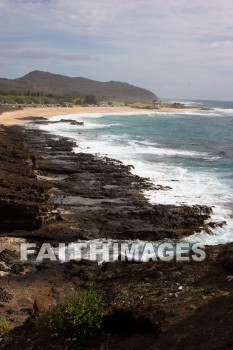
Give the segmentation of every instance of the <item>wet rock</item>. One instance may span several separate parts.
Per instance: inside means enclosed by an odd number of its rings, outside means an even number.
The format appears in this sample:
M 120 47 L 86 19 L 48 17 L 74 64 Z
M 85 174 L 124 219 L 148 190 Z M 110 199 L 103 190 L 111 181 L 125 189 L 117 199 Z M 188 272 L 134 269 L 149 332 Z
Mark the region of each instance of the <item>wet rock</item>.
M 75 120 L 69 119 L 62 119 L 59 121 L 57 122 L 64 122 L 62 123 L 66 122 L 64 123 L 70 123 L 70 125 L 74 125 L 83 126 L 84 124 L 84 122 L 80 122 Z
M 157 185 L 156 187 L 155 185 L 155 190 L 169 190 L 173 188 L 169 186 L 167 186 Z
M 223 227 L 225 224 L 226 226 L 226 221 L 216 222 L 211 222 L 213 221 L 209 222 L 206 224 L 212 228 L 221 227 Z

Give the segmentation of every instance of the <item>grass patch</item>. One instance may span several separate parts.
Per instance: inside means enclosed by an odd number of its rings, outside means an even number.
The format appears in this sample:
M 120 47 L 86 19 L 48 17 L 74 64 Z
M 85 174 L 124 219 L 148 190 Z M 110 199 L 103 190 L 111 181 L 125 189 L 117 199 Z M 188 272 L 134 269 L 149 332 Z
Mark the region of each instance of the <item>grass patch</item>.
M 9 330 L 10 328 L 9 322 L 7 320 L 4 316 L 0 315 L 0 333 L 3 333 Z

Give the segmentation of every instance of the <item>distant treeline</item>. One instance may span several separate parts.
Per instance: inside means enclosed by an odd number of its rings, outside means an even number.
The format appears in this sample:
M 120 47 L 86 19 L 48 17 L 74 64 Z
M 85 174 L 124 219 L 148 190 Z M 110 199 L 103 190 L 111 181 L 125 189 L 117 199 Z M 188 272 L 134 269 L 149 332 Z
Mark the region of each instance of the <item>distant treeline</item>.
M 42 97 L 40 96 L 58 98 L 63 97 L 61 98 L 68 97 L 72 98 L 79 97 L 82 95 L 78 92 L 74 92 L 66 94 L 60 94 L 46 93 L 42 91 L 33 91 L 29 89 L 26 91 L 19 90 L 13 89 L 0 89 L 0 95 L 5 96 L 23 96 Z
M 35 96 L 15 95 L 1 95 L 0 93 L 0 103 L 3 104 L 49 104 L 60 103 L 59 99 L 55 98 L 48 97 L 44 96 Z
M 92 94 L 82 95 L 78 92 L 74 92 L 66 94 L 56 95 L 52 93 L 47 93 L 39 91 L 33 91 L 29 90 L 25 91 L 0 89 L 0 104 L 61 104 L 68 103 L 85 104 L 83 105 L 90 104 L 98 104 L 98 98 Z

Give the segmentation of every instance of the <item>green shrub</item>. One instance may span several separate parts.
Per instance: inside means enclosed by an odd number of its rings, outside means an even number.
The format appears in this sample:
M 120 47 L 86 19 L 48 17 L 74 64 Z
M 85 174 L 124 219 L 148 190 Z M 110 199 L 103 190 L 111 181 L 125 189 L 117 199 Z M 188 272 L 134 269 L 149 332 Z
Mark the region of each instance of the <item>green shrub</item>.
M 0 315 L 0 333 L 2 333 L 10 329 L 10 326 L 7 320 L 4 316 Z
M 88 94 L 84 96 L 84 104 L 92 105 L 96 105 L 97 103 L 98 102 L 96 97 L 92 94 Z
M 57 337 L 65 339 L 74 338 L 84 338 L 93 337 L 97 335 L 101 327 L 103 315 L 104 315 L 104 303 L 102 293 L 90 289 L 88 290 L 84 290 L 79 293 L 71 293 L 62 300 L 58 302 L 56 306 L 52 309 L 41 313 L 37 318 L 36 325 L 48 331 L 49 335 L 53 337 Z

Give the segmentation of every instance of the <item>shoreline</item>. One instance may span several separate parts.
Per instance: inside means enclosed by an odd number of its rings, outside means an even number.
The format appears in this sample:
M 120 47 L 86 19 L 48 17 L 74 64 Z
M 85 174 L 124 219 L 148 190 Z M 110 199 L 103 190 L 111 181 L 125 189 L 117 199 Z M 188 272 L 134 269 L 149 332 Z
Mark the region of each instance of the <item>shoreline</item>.
M 29 121 L 22 119 L 31 116 L 46 117 L 50 117 L 58 115 L 78 114 L 82 114 L 89 113 L 87 114 L 110 113 L 165 113 L 191 111 L 195 112 L 200 110 L 200 108 L 192 108 L 188 107 L 180 108 L 176 108 L 162 107 L 158 109 L 150 109 L 152 110 L 145 109 L 141 109 L 133 108 L 125 106 L 119 107 L 84 107 L 79 106 L 75 107 L 42 107 L 36 108 L 32 107 L 28 107 L 21 110 L 18 110 L 6 112 L 0 115 L 0 124 L 6 125 L 25 124 Z
M 78 234 L 82 231 L 82 239 L 99 238 L 108 239 L 137 239 L 158 241 L 163 238 L 183 238 L 200 229 L 212 212 L 211 208 L 204 205 L 189 207 L 185 205 L 181 205 L 178 210 L 176 205 L 161 204 L 153 205 L 142 195 L 142 190 L 155 189 L 153 184 L 147 179 L 131 173 L 131 165 L 125 165 L 120 161 L 109 157 L 101 158 L 92 153 L 72 152 L 74 146 L 78 147 L 75 141 L 69 138 L 52 134 L 47 134 L 44 130 L 26 128 L 22 126 L 2 126 L 0 132 L 2 129 L 2 140 L 7 146 L 7 159 L 3 162 L 5 174 L 5 180 L 13 182 L 7 191 L 3 185 L 4 197 L 4 205 L 2 205 L 2 211 L 9 206 L 8 195 L 10 199 L 15 197 L 21 205 L 21 214 L 18 220 L 22 227 L 20 233 L 14 232 L 15 236 L 27 238 L 28 234 L 26 227 L 30 230 L 36 229 L 40 237 L 48 237 L 48 221 L 53 220 L 55 207 L 64 213 L 58 215 L 64 218 L 65 227 L 69 226 L 68 218 L 72 217 L 72 227 L 76 219 L 72 213 L 82 213 L 82 217 L 78 221 Z M 101 225 L 101 230 L 97 230 L 93 225 L 98 227 L 100 211 L 102 218 L 106 216 L 106 220 Z M 33 184 L 42 189 L 31 195 L 30 189 Z M 118 225 L 108 223 L 107 217 L 109 214 Z M 17 145 L 20 151 L 12 157 L 10 150 L 14 150 Z M 19 178 L 15 178 L 15 166 L 11 165 L 16 162 Z M 24 188 L 18 200 L 18 194 L 16 188 Z M 191 216 L 195 219 L 196 225 L 188 223 Z M 66 234 L 66 240 L 73 239 L 73 235 Z M 20 202 L 22 194 L 27 200 Z M 36 196 L 37 207 L 35 211 L 34 204 Z M 14 224 L 17 227 L 17 219 L 13 218 Z M 33 210 L 29 213 L 30 201 Z M 52 229 L 53 234 L 56 238 L 56 230 Z M 4 230 L 4 217 L 2 224 Z M 24 143 L 23 149 L 20 142 Z M 25 218 L 22 216 L 25 210 Z M 10 213 L 6 211 L 6 216 Z M 97 217 L 94 212 L 98 212 Z M 172 213 L 172 218 L 168 216 Z M 86 219 L 82 221 L 86 215 Z
M 78 239 L 82 241 L 108 237 L 119 240 L 126 239 L 159 240 L 164 238 L 177 239 L 194 229 L 193 225 L 202 226 L 205 219 L 204 211 L 184 206 L 179 208 L 168 205 L 150 205 L 139 190 L 151 185 L 142 178 L 131 174 L 130 168 L 110 158 L 100 159 L 94 155 L 81 153 L 72 154 L 73 141 L 65 137 L 56 138 L 42 131 L 18 126 L 5 127 L 0 126 L 2 151 L 1 170 L 4 181 L 2 185 L 2 243 L 8 244 L 0 254 L 1 268 L 0 288 L 1 294 L 1 313 L 6 320 L 10 319 L 11 330 L 3 335 L 0 348 L 4 350 L 15 350 L 15 345 L 23 349 L 29 338 L 31 350 L 44 349 L 64 350 L 58 341 L 46 337 L 47 333 L 41 334 L 35 326 L 35 313 L 45 311 L 70 292 L 71 288 L 78 292 L 93 286 L 97 292 L 102 293 L 107 306 L 97 350 L 103 349 L 110 345 L 112 350 L 131 349 L 141 349 L 149 346 L 160 349 L 171 348 L 171 344 L 178 344 L 181 338 L 186 349 L 195 340 L 201 350 L 209 348 L 212 343 L 212 330 L 216 322 L 219 336 L 218 344 L 221 349 L 232 339 L 231 314 L 228 312 L 232 305 L 232 283 L 227 280 L 229 273 L 227 269 L 232 266 L 232 255 L 233 245 L 206 247 L 207 256 L 204 261 L 190 263 L 186 261 L 174 262 L 151 261 L 140 263 L 128 261 L 118 261 L 99 265 L 94 261 L 80 260 L 63 263 L 46 261 L 40 264 L 19 261 L 19 254 L 15 251 L 20 241 L 33 242 L 40 246 L 43 241 L 53 244 L 74 242 Z M 203 321 L 211 333 L 205 333 L 205 342 L 203 347 Z M 184 339 L 185 326 L 189 330 L 188 337 Z M 20 215 L 15 215 L 15 207 Z M 86 350 L 92 348 L 87 344 Z

